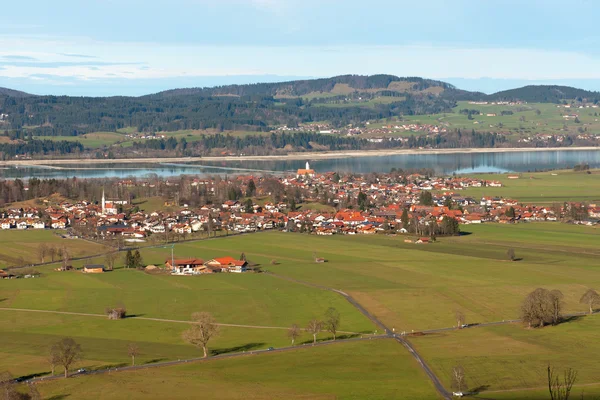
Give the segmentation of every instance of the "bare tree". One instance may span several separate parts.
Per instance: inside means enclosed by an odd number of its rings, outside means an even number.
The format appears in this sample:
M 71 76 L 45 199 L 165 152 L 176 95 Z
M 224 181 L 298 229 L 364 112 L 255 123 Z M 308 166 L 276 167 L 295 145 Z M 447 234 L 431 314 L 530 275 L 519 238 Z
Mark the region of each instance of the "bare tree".
M 516 260 L 516 255 L 514 249 L 511 248 L 507 250 L 507 256 L 511 262 Z
M 325 315 L 325 319 L 323 322 L 325 329 L 333 335 L 333 340 L 336 340 L 336 334 L 338 330 L 340 323 L 341 318 L 340 314 L 338 310 L 332 307 L 331 307 L 326 310 Z
M 318 333 L 321 331 L 323 324 L 322 322 L 316 319 L 312 319 L 308 324 L 306 330 L 313 335 L 313 346 L 316 342 L 316 338 Z
M 57 365 L 60 365 L 59 355 L 54 346 L 52 346 L 46 359 L 49 364 L 50 364 L 51 368 L 51 373 L 53 377 L 55 374 L 55 370 Z
M 463 392 L 467 388 L 466 384 L 466 380 L 464 368 L 463 367 L 459 365 L 452 368 L 452 372 L 451 376 L 452 382 L 452 387 L 459 392 Z
M 293 324 L 288 330 L 287 335 L 291 340 L 291 345 L 294 346 L 296 340 L 301 334 L 301 330 L 297 324 Z
M 127 310 L 125 306 L 121 304 L 122 305 L 120 305 L 116 307 L 107 307 L 105 310 L 106 316 L 107 314 L 108 319 L 113 320 L 117 320 L 124 319 L 127 315 Z
M 198 347 L 202 347 L 204 354 L 204 358 L 208 357 L 208 348 L 207 346 L 210 339 L 217 335 L 219 331 L 219 328 L 211 314 L 206 312 L 199 312 L 192 314 L 193 325 L 189 329 L 183 332 L 182 336 L 184 340 L 193 345 Z
M 566 369 L 563 373 L 562 380 L 560 377 L 553 367 L 549 366 L 547 368 L 548 387 L 550 394 L 550 400 L 568 400 L 573 386 L 577 379 L 577 371 L 570 368 Z
M 51 246 L 47 248 L 47 254 L 51 257 L 51 261 L 54 262 L 57 254 L 57 250 L 55 247 Z
M 556 324 L 561 320 L 562 298 L 562 294 L 559 290 L 551 291 L 542 288 L 538 288 L 529 294 L 525 299 L 521 307 L 521 317 L 523 321 L 529 325 L 529 327 L 542 327 L 546 324 Z
M 45 258 L 48 253 L 48 245 L 45 243 L 41 243 L 38 247 L 37 251 L 40 259 L 40 262 L 43 263 L 45 262 Z
M 555 325 L 559 323 L 561 318 L 561 312 L 563 305 L 563 300 L 564 296 L 560 290 L 555 289 L 550 291 L 549 295 L 549 299 L 551 303 L 552 313 L 552 323 Z
M 61 250 L 62 264 L 62 270 L 65 271 L 70 267 L 70 256 L 68 251 L 66 247 L 63 247 L 62 252 Z
M 594 310 L 593 311 L 594 307 L 600 303 L 600 295 L 593 289 L 588 289 L 581 298 L 580 301 L 581 304 L 586 304 L 589 308 L 589 313 L 592 314 Z
M 135 357 L 139 355 L 140 354 L 140 350 L 138 345 L 134 343 L 132 343 L 128 345 L 128 356 L 132 358 L 132 366 L 136 365 L 135 364 Z
M 459 329 L 463 328 L 462 327 L 465 323 L 466 319 L 465 315 L 462 311 L 458 310 L 456 310 L 455 313 L 455 319 L 457 323 L 457 328 Z
M 116 253 L 110 252 L 105 255 L 105 263 L 108 270 L 112 271 L 114 268 L 114 266 L 118 258 L 118 254 Z
M 57 356 L 58 364 L 64 367 L 64 375 L 66 379 L 68 376 L 68 371 L 71 365 L 79 359 L 80 359 L 82 352 L 81 346 L 77 343 L 71 338 L 64 338 L 58 342 L 52 347 L 51 352 L 55 352 Z

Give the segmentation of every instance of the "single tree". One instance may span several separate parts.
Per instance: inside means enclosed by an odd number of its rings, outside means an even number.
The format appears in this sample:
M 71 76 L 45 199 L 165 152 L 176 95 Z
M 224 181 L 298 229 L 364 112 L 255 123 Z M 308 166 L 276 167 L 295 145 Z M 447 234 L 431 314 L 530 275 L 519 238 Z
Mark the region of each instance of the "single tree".
M 15 381 L 11 373 L 7 371 L 2 371 L 4 372 L 0 372 L 0 399 L 4 399 L 8 400 L 17 399 L 18 393 L 15 387 L 16 386 Z
M 132 366 L 136 365 L 135 364 L 135 357 L 139 355 L 140 354 L 140 350 L 138 345 L 134 343 L 132 343 L 128 345 L 127 353 L 128 351 L 128 356 L 131 357 L 132 361 Z
M 521 317 L 523 321 L 529 325 L 529 327 L 542 327 L 546 324 L 556 324 L 561 320 L 562 298 L 562 293 L 559 291 L 551 291 L 542 288 L 538 288 L 527 295 L 521 307 Z
M 68 270 L 71 265 L 70 259 L 70 255 L 66 247 L 63 247 L 61 254 L 62 256 L 62 270 L 64 271 Z
M 246 213 L 254 213 L 253 203 L 251 199 L 249 197 L 245 202 L 244 208 Z
M 465 315 L 462 311 L 458 310 L 456 310 L 455 313 L 455 319 L 457 323 L 457 328 L 459 329 L 463 328 L 462 327 L 465 323 L 466 319 Z
M 64 338 L 55 344 L 52 348 L 51 352 L 55 352 L 57 354 L 58 364 L 64 367 L 64 375 L 66 379 L 68 376 L 68 371 L 72 364 L 78 360 L 81 356 L 82 352 L 81 346 L 77 343 L 71 338 Z
M 140 250 L 135 250 L 132 260 L 132 267 L 137 269 L 142 267 L 143 263 L 143 260 L 139 251 Z
M 452 368 L 451 376 L 452 382 L 452 387 L 458 392 L 462 392 L 467 389 L 466 381 L 465 372 L 463 367 L 459 365 Z
M 248 184 L 246 192 L 246 197 L 251 197 L 255 195 L 256 191 L 256 187 L 255 183 L 253 179 L 251 179 L 248 183 Z
M 291 345 L 294 346 L 296 340 L 301 334 L 301 330 L 297 324 L 293 324 L 288 330 L 287 332 L 287 336 L 291 339 Z
M 45 258 L 48 253 L 48 245 L 45 243 L 41 243 L 38 247 L 37 252 L 38 250 L 38 256 L 40 260 L 41 264 L 45 262 Z
M 551 400 L 568 400 L 573 386 L 577 379 L 577 371 L 570 368 L 566 369 L 563 373 L 562 380 L 553 367 L 549 366 L 548 365 L 547 370 L 548 387 Z
M 320 320 L 314 319 L 312 319 L 308 324 L 306 329 L 309 333 L 313 335 L 313 346 L 316 342 L 316 338 L 318 333 L 321 331 L 323 324 Z
M 183 332 L 183 339 L 194 346 L 201 347 L 204 353 L 204 358 L 208 357 L 208 343 L 210 339 L 217 335 L 219 331 L 219 328 L 211 314 L 206 312 L 199 312 L 192 314 L 192 326 L 187 330 Z
M 515 261 L 516 259 L 516 255 L 514 249 L 511 248 L 507 250 L 507 256 L 510 261 Z
M 588 289 L 581 298 L 580 301 L 581 304 L 586 304 L 589 308 L 589 313 L 592 314 L 594 310 L 594 306 L 598 305 L 600 302 L 600 295 L 593 289 Z
M 54 262 L 57 254 L 57 250 L 55 247 L 51 246 L 47 248 L 47 253 L 50 257 L 52 262 Z
M 401 218 L 402 224 L 404 229 L 408 231 L 409 226 L 409 222 L 408 209 L 404 207 Z
M 134 261 L 133 254 L 131 250 L 128 250 L 126 253 L 124 260 L 124 265 L 125 263 L 126 268 L 132 268 L 134 263 Z
M 247 262 L 246 256 L 245 253 L 241 253 L 239 260 L 241 261 L 245 261 Z
M 118 257 L 117 253 L 114 253 L 110 252 L 105 255 L 105 262 L 107 269 L 108 270 L 112 271 L 114 269 L 115 263 Z
M 53 377 L 55 374 L 55 370 L 57 365 L 60 365 L 60 361 L 58 352 L 54 346 L 52 346 L 49 352 L 46 361 L 50 364 L 51 368 L 51 373 Z
M 340 323 L 341 316 L 338 310 L 332 307 L 331 307 L 326 310 L 325 314 L 325 318 L 323 322 L 325 329 L 333 335 L 333 340 L 336 340 L 336 334 L 338 330 Z
M 560 321 L 561 317 L 561 313 L 563 306 L 563 300 L 564 296 L 560 290 L 555 289 L 550 291 L 549 296 L 549 300 L 551 305 L 552 315 L 552 324 L 557 325 Z

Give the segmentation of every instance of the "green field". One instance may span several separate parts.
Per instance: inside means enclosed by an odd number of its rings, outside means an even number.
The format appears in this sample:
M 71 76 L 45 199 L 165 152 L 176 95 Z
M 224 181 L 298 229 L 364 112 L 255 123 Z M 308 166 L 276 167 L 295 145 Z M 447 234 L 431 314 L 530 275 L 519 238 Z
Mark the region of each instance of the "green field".
M 568 133 L 562 129 L 566 126 L 569 133 L 577 133 L 580 128 L 596 133 L 600 131 L 599 113 L 600 109 L 586 108 L 582 109 L 557 107 L 557 104 L 545 103 L 534 103 L 515 105 L 478 105 L 462 101 L 457 103 L 452 113 L 411 116 L 403 116 L 403 121 L 410 123 L 441 125 L 445 125 L 450 128 L 473 129 L 480 131 L 498 130 L 502 131 L 529 134 L 541 133 L 560 134 Z M 467 115 L 458 113 L 461 109 L 479 110 L 481 115 L 473 115 L 473 119 L 469 120 Z M 562 116 L 576 113 L 580 122 L 575 122 L 575 118 L 566 119 Z M 501 111 L 513 111 L 512 115 L 501 115 Z M 496 114 L 496 116 L 488 116 L 488 114 Z
M 549 205 L 553 203 L 575 202 L 600 203 L 600 170 L 592 170 L 590 175 L 585 172 L 578 172 L 561 170 L 548 172 L 525 173 L 519 174 L 520 179 L 508 179 L 508 176 L 517 174 L 485 174 L 473 175 L 476 179 L 495 180 L 503 182 L 503 187 L 491 187 L 471 188 L 458 192 L 461 195 L 474 197 L 478 199 L 483 196 L 494 197 L 498 196 L 517 200 L 524 203 L 530 203 L 538 205 Z
M 454 366 L 460 365 L 464 368 L 470 389 L 482 387 L 481 398 L 497 398 L 496 395 L 510 396 L 501 398 L 512 398 L 517 393 L 501 392 L 521 388 L 540 388 L 537 393 L 528 394 L 526 398 L 535 399 L 548 399 L 546 372 L 546 367 L 550 364 L 561 371 L 567 368 L 574 368 L 578 373 L 577 387 L 573 390 L 574 398 L 579 398 L 581 392 L 600 394 L 600 385 L 597 378 L 600 373 L 600 366 L 592 355 L 600 351 L 600 344 L 596 339 L 600 324 L 600 317 L 592 316 L 540 330 L 528 330 L 518 325 L 510 325 L 479 328 L 470 328 L 447 333 L 429 335 L 413 339 L 414 344 L 447 387 L 451 384 L 451 371 Z M 524 398 L 522 393 L 517 398 Z
M 106 249 L 104 246 L 77 239 L 63 239 L 58 235 L 62 232 L 47 230 L 0 230 L 0 268 L 36 263 L 42 262 L 37 252 L 38 247 L 42 243 L 58 248 L 66 247 L 72 258 L 96 254 L 100 254 Z M 52 260 L 48 257 L 46 257 L 46 263 Z
M 322 237 L 288 233 L 271 232 L 175 244 L 175 256 L 208 259 L 227 255 L 237 257 L 243 252 L 250 261 L 277 275 L 346 291 L 397 333 L 454 326 L 454 312 L 461 309 L 470 324 L 518 318 L 520 303 L 526 294 L 539 286 L 563 291 L 566 313 L 587 310 L 578 300 L 588 287 L 600 289 L 600 230 L 593 228 L 555 223 L 531 223 L 514 225 L 491 224 L 463 226 L 463 236 L 439 239 L 435 244 L 421 245 L 403 243 L 404 236 L 344 236 Z M 270 330 L 253 327 L 222 327 L 222 333 L 210 346 L 216 353 L 286 346 L 285 328 L 294 323 L 305 326 L 309 319 L 321 316 L 330 305 L 341 311 L 343 332 L 373 333 L 377 328 L 340 295 L 268 274 L 220 274 L 192 277 L 147 274 L 140 271 L 120 269 L 108 274 L 86 275 L 76 272 L 53 272 L 51 267 L 41 267 L 43 278 L 0 281 L 0 307 L 102 314 L 106 307 L 123 303 L 131 314 L 141 317 L 186 321 L 194 311 L 210 311 L 220 323 L 274 327 Z M 596 315 L 534 332 L 517 325 L 474 328 L 413 338 L 414 343 L 448 388 L 448 369 L 457 363 L 465 366 L 474 387 L 482 386 L 484 398 L 522 398 L 523 393 L 510 391 L 543 386 L 543 369 L 548 362 L 580 366 L 580 384 L 593 383 L 595 344 L 590 344 L 600 322 Z M 200 354 L 180 338 L 186 323 L 144 320 L 136 317 L 114 322 L 99 316 L 85 316 L 6 310 L 0 312 L 0 334 L 5 345 L 0 352 L 0 369 L 9 369 L 15 376 L 49 371 L 43 356 L 49 344 L 64 336 L 73 336 L 84 346 L 85 358 L 80 365 L 90 368 L 127 363 L 126 344 L 136 341 L 144 351 L 139 362 L 176 359 Z M 323 386 L 308 384 L 303 392 L 294 392 L 298 387 L 276 365 L 297 353 L 277 354 L 264 368 L 247 360 L 227 360 L 197 365 L 200 369 L 222 364 L 223 375 L 236 376 L 236 363 L 252 363 L 252 369 L 273 377 L 260 386 L 267 392 L 257 392 L 257 398 L 265 398 L 280 389 L 283 396 L 337 395 L 341 398 L 353 398 L 343 379 Z M 48 385 L 48 395 L 88 396 L 104 383 L 111 394 L 113 380 L 103 375 Z M 131 391 L 140 391 L 151 371 L 122 374 L 114 381 L 128 385 Z M 162 265 L 172 252 L 166 248 L 142 249 L 145 264 Z M 356 351 L 349 352 L 358 359 L 342 366 L 371 379 L 361 366 L 368 362 L 358 341 Z M 204 383 L 164 372 L 165 382 L 179 382 L 184 388 L 201 388 Z M 387 386 L 377 389 L 361 383 L 363 390 L 373 390 L 371 398 L 390 398 Z M 231 399 L 248 390 L 243 382 L 231 378 Z M 329 364 L 330 359 L 308 362 L 315 372 Z M 506 252 L 512 247 L 520 261 L 508 262 Z M 207 373 L 199 376 L 214 376 L 215 387 L 221 387 L 221 377 Z M 409 355 L 398 343 L 391 343 L 397 353 Z M 314 255 L 328 260 L 322 264 L 313 263 Z M 401 360 L 400 366 L 418 374 L 410 365 Z M 400 381 L 394 388 L 408 390 Z M 365 392 L 358 392 L 354 398 L 365 398 Z M 329 376 L 336 380 L 344 371 Z M 307 334 L 300 341 L 310 341 Z
M 126 140 L 125 136 L 121 134 L 112 132 L 93 132 L 95 133 L 90 133 L 79 136 L 50 136 L 36 137 L 36 139 L 59 141 L 65 140 L 68 141 L 78 141 L 82 143 L 85 148 L 94 149 L 113 145 Z
M 438 398 L 432 386 L 409 354 L 395 342 L 387 340 L 375 340 L 371 342 L 348 343 L 305 349 L 284 353 L 263 354 L 227 360 L 214 360 L 209 362 L 89 377 L 51 382 L 38 385 L 42 395 L 53 398 L 86 399 L 144 399 L 148 398 L 189 399 L 197 394 L 204 398 L 235 399 L 377 399 L 402 398 L 420 400 L 429 400 Z

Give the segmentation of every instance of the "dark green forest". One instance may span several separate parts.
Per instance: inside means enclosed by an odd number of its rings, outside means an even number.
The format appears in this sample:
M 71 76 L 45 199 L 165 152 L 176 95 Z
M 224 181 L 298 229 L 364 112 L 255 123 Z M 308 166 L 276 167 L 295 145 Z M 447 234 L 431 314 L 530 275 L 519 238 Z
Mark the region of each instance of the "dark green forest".
M 360 76 L 355 74 L 331 78 L 275 83 L 224 86 L 212 88 L 177 89 L 140 97 L 104 97 L 37 96 L 7 89 L 0 89 L 0 113 L 4 114 L 0 129 L 13 142 L 0 144 L 0 151 L 6 156 L 21 154 L 68 154 L 84 151 L 80 142 L 39 140 L 39 136 L 77 136 L 92 132 L 105 131 L 112 132 L 129 127 L 136 127 L 139 132 L 152 132 L 211 129 L 220 132 L 238 130 L 260 132 L 268 132 L 279 126 L 296 127 L 300 124 L 326 121 L 335 128 L 360 125 L 369 120 L 379 120 L 393 117 L 451 112 L 457 101 L 516 101 L 561 103 L 569 99 L 592 102 L 600 102 L 600 93 L 559 86 L 530 86 L 489 95 L 461 90 L 444 82 L 414 77 L 402 78 L 389 75 Z M 227 149 L 242 150 L 249 147 L 269 149 L 281 149 L 287 146 L 312 150 L 316 146 L 333 150 L 384 147 L 493 147 L 504 142 L 504 138 L 492 133 L 463 133 L 455 131 L 443 135 L 411 137 L 407 142 L 389 140 L 376 144 L 360 139 L 303 133 L 288 134 L 256 135 L 241 138 L 225 135 L 208 135 L 189 145 L 183 140 L 159 140 L 134 143 L 133 148 L 142 151 L 174 150 L 191 154 L 201 154 L 212 149 Z M 361 106 L 361 102 L 383 95 L 392 99 L 390 103 Z M 336 90 L 336 85 L 345 85 L 343 94 Z M 315 96 L 315 92 L 327 95 Z

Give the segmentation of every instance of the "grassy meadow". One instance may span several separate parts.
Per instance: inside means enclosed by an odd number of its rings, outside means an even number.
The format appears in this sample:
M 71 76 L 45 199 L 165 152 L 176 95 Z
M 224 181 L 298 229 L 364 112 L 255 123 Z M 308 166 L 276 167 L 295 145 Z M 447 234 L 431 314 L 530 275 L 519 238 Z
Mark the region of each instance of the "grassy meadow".
M 539 286 L 564 292 L 565 312 L 586 311 L 578 300 L 588 287 L 600 289 L 600 231 L 596 228 L 553 223 L 525 223 L 512 226 L 493 224 L 463 226 L 461 237 L 439 238 L 436 243 L 425 245 L 404 243 L 405 236 L 343 236 L 323 237 L 277 232 L 270 232 L 175 244 L 175 256 L 207 259 L 245 254 L 249 261 L 275 274 L 345 291 L 398 333 L 454 326 L 454 311 L 461 310 L 470 324 L 518 318 L 520 305 L 526 294 Z M 192 357 L 201 353 L 180 339 L 192 311 L 210 311 L 220 323 L 249 325 L 258 327 L 221 327 L 221 335 L 209 345 L 214 353 L 287 346 L 286 328 L 295 323 L 304 327 L 311 318 L 320 317 L 328 307 L 336 307 L 342 315 L 342 331 L 372 333 L 377 328 L 340 295 L 267 274 L 220 274 L 192 277 L 147 274 L 141 271 L 121 269 L 105 274 L 87 275 L 77 272 L 55 272 L 51 266 L 38 268 L 44 273 L 40 279 L 0 280 L 0 309 L 0 335 L 5 345 L 0 350 L 0 369 L 9 369 L 15 376 L 48 372 L 45 356 L 49 345 L 62 337 L 73 336 L 86 351 L 80 365 L 90 369 L 127 363 L 126 345 L 134 341 L 142 350 L 139 363 Z M 102 389 L 106 396 L 134 398 L 162 391 L 147 381 L 159 374 L 169 387 L 182 387 L 173 398 L 195 390 L 227 390 L 225 397 L 238 398 L 249 391 L 247 384 L 262 376 L 255 398 L 279 397 L 302 398 L 391 398 L 397 390 L 415 390 L 411 398 L 434 398 L 428 383 L 404 384 L 404 378 L 421 374 L 407 352 L 394 341 L 358 342 L 265 356 L 265 365 L 250 359 L 225 360 L 161 369 L 74 379 L 41 385 L 44 396 L 88 397 Z M 535 388 L 525 393 L 536 395 L 536 388 L 543 385 L 543 369 L 550 362 L 560 367 L 572 365 L 580 368 L 580 385 L 592 384 L 599 371 L 595 366 L 593 337 L 600 326 L 600 319 L 594 315 L 540 330 L 528 330 L 519 325 L 480 327 L 415 337 L 411 340 L 448 388 L 449 369 L 458 363 L 467 369 L 470 387 L 481 387 L 483 398 L 524 398 L 521 389 Z M 27 309 L 102 315 L 105 308 L 123 303 L 135 318 L 109 322 L 105 317 L 19 311 Z M 171 249 L 158 247 L 142 249 L 144 263 L 162 265 L 171 255 Z M 396 383 L 369 384 L 369 379 L 386 379 L 393 375 Z M 387 372 L 382 376 L 380 370 L 369 367 L 372 357 Z M 520 261 L 508 261 L 507 250 L 513 248 Z M 305 373 L 295 374 L 281 365 L 292 365 Z M 327 259 L 327 263 L 315 264 L 314 255 Z M 322 384 L 311 384 L 312 380 L 327 375 Z M 163 318 L 171 321 L 151 321 L 142 318 Z M 343 352 L 346 362 L 336 362 Z M 238 374 L 238 370 L 250 371 L 250 375 Z M 299 342 L 311 340 L 306 333 Z M 320 340 L 330 337 L 322 332 Z M 593 392 L 594 386 L 582 386 Z
M 376 340 L 368 342 L 342 343 L 329 346 L 301 349 L 292 352 L 262 354 L 227 360 L 216 360 L 162 368 L 142 370 L 42 383 L 37 387 L 45 398 L 94 399 L 143 399 L 150 398 L 189 399 L 192 393 L 202 393 L 202 398 L 237 399 L 317 399 L 321 400 L 340 399 L 379 399 L 402 398 L 421 400 L 439 399 L 433 387 L 412 357 L 401 346 L 390 340 Z
M 548 399 L 546 369 L 549 364 L 561 372 L 567 368 L 574 368 L 578 373 L 578 378 L 573 392 L 574 398 L 579 398 L 582 391 L 588 394 L 600 394 L 600 385 L 598 381 L 600 367 L 592 355 L 600 351 L 600 345 L 596 339 L 597 333 L 600 328 L 600 317 L 595 315 L 588 317 L 584 317 L 552 327 L 536 330 L 528 330 L 519 325 L 511 325 L 471 328 L 438 334 L 432 334 L 412 339 L 414 345 L 442 381 L 446 387 L 450 387 L 452 367 L 460 364 L 465 370 L 468 385 L 471 390 L 480 388 L 480 398 L 509 398 Z M 513 391 L 522 388 L 539 389 L 531 391 Z
M 592 170 L 591 173 L 562 170 L 546 172 L 524 173 L 519 174 L 519 179 L 509 179 L 508 176 L 517 174 L 481 174 L 472 176 L 479 179 L 502 181 L 503 187 L 492 187 L 470 188 L 460 191 L 461 195 L 474 197 L 478 199 L 484 196 L 494 197 L 499 196 L 514 199 L 520 202 L 541 205 L 550 205 L 554 203 L 575 202 L 600 203 L 600 170 Z
M 58 235 L 60 232 L 48 230 L 0 230 L 0 268 L 41 262 L 38 252 L 39 245 L 43 243 L 58 248 L 66 247 L 72 257 L 79 257 L 96 254 L 101 254 L 106 248 L 101 245 L 77 239 L 63 239 Z M 45 260 L 47 262 L 52 260 L 47 256 Z

